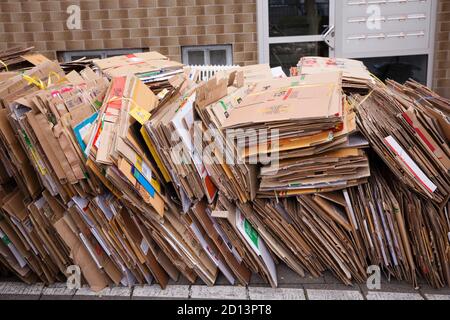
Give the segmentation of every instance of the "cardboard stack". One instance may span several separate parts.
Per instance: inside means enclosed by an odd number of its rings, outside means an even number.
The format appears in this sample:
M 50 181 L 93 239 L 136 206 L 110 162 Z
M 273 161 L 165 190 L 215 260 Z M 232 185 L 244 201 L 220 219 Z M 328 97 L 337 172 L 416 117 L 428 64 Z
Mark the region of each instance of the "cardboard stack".
M 208 172 L 220 192 L 228 198 L 245 203 L 256 197 L 257 187 L 257 168 L 255 164 L 250 164 L 240 158 L 235 142 L 227 136 L 224 125 L 231 113 L 248 93 L 249 89 L 244 83 L 250 84 L 254 83 L 254 70 L 258 70 L 257 74 L 263 78 L 271 77 L 270 69 L 263 66 L 263 72 L 259 66 L 252 69 L 244 68 L 238 72 L 234 71 L 229 74 L 222 74 L 202 85 L 197 92 L 196 110 L 202 121 L 197 123 L 196 128 L 204 137 L 201 147 L 205 148 L 203 159 Z
M 155 147 L 159 155 L 163 158 L 162 171 L 169 172 L 170 180 L 173 184 L 182 202 L 184 212 L 187 212 L 190 207 L 195 200 L 201 200 L 205 195 L 210 203 L 216 194 L 216 189 L 203 163 L 201 156 L 197 152 L 194 145 L 194 137 L 193 132 L 196 119 L 194 104 L 196 100 L 196 89 L 197 85 L 187 79 L 183 79 L 175 91 L 167 97 L 161 106 L 145 126 L 146 132 L 149 138 L 151 145 Z
M 350 59 L 338 58 L 314 57 L 304 57 L 298 62 L 297 69 L 293 69 L 293 75 L 307 75 L 324 73 L 336 71 L 342 72 L 343 76 L 343 84 L 342 86 L 345 92 L 357 92 L 367 94 L 369 89 L 368 84 L 375 82 L 365 65 L 360 61 Z
M 171 87 L 168 80 L 173 76 L 184 72 L 182 64 L 168 59 L 164 56 L 156 52 L 145 52 L 121 56 L 117 56 L 105 59 L 98 59 L 93 61 L 94 65 L 100 69 L 104 74 L 110 78 L 132 75 L 135 75 L 151 89 L 156 94 L 158 94 L 165 89 L 169 89 Z
M 79 265 L 85 282 L 96 292 L 110 285 L 131 285 L 157 282 L 162 288 L 183 276 L 193 284 L 199 279 L 212 287 L 221 273 L 231 285 L 249 285 L 252 273 L 257 273 L 273 287 L 278 285 L 277 264 L 283 262 L 301 276 L 311 275 L 317 278 L 329 269 L 345 284 L 366 281 L 368 265 L 377 264 L 390 276 L 416 284 L 421 276 L 436 288 L 449 285 L 449 208 L 448 151 L 449 102 L 415 82 L 405 84 L 369 82 L 371 93 L 346 97 L 342 89 L 342 73 L 326 68 L 287 79 L 264 64 L 219 72 L 208 82 L 194 82 L 180 65 L 157 53 L 145 53 L 96 61 L 92 67 L 78 65 L 62 69 L 58 63 L 35 57 L 33 68 L 20 73 L 0 72 L 0 265 L 29 283 L 64 281 L 68 265 Z M 343 73 L 349 88 L 363 89 L 362 77 Z M 376 154 L 368 151 L 369 141 Z M 270 135 L 260 136 L 262 128 Z
M 30 56 L 30 53 L 33 49 L 33 47 L 15 47 L 6 50 L 0 51 L 0 71 L 11 71 L 15 70 L 20 69 L 27 66 L 28 62 L 26 56 Z
M 431 96 L 414 89 L 418 84 L 410 83 L 403 86 L 393 82 L 389 82 L 387 87 L 381 83 L 373 86 L 370 95 L 364 97 L 355 95 L 355 103 L 359 105 L 357 109 L 359 126 L 371 143 L 372 147 L 386 163 L 396 176 L 413 190 L 439 203 L 448 202 L 450 190 L 449 170 L 450 166 L 450 154 L 448 144 L 449 121 L 448 101 Z
M 224 123 L 225 129 L 240 129 L 237 135 L 239 154 L 243 159 L 257 159 L 260 163 L 269 158 L 260 170 L 261 182 L 258 194 L 263 197 L 282 197 L 340 189 L 365 182 L 370 173 L 368 160 L 362 148 L 367 147 L 367 142 L 358 132 L 355 121 L 355 114 L 345 101 L 341 87 L 341 74 L 336 72 L 310 75 L 258 82 L 242 100 L 239 105 L 232 110 Z M 261 139 L 261 132 L 267 132 L 267 136 Z M 277 161 L 269 161 L 273 157 Z

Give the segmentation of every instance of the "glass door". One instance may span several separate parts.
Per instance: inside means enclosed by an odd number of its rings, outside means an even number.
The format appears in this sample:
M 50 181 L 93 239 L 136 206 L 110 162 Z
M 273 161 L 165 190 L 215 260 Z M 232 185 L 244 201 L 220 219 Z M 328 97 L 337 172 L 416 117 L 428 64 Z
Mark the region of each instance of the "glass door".
M 334 24 L 334 10 L 335 0 L 258 0 L 258 7 L 259 54 L 261 63 L 270 63 L 271 67 L 275 67 L 282 66 L 285 72 L 289 75 L 289 69 L 297 65 L 298 61 L 305 56 L 334 56 L 334 51 L 324 40 L 324 35 Z

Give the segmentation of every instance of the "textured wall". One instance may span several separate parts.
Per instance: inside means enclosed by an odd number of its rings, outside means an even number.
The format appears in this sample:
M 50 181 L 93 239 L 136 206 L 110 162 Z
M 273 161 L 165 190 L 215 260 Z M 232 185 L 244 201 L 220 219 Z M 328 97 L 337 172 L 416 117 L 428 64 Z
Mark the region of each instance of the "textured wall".
M 181 61 L 181 46 L 220 44 L 233 44 L 234 64 L 253 64 L 257 62 L 256 5 L 256 0 L 78 0 L 56 1 L 34 0 L 0 0 L 0 49 L 20 45 L 34 46 L 39 51 L 51 58 L 56 58 L 56 52 L 61 51 L 134 48 L 147 48 L 158 51 L 175 60 Z M 69 15 L 66 13 L 67 7 L 74 4 L 81 7 L 82 29 L 74 31 L 67 29 L 66 22 Z
M 158 51 L 175 60 L 181 61 L 181 46 L 219 44 L 233 44 L 234 64 L 257 64 L 256 0 L 73 0 L 57 1 L 35 0 L 0 0 L 0 49 L 17 45 L 31 45 L 51 58 L 56 58 L 56 51 L 134 48 L 147 48 Z M 434 79 L 434 88 L 441 94 L 450 98 L 450 0 L 439 0 L 439 6 L 436 37 L 436 49 Z M 66 10 L 72 4 L 81 5 L 82 31 L 69 31 L 66 26 L 67 15 Z
M 450 99 L 450 0 L 439 0 L 439 5 L 436 32 L 436 46 L 434 78 L 434 88 L 442 95 Z

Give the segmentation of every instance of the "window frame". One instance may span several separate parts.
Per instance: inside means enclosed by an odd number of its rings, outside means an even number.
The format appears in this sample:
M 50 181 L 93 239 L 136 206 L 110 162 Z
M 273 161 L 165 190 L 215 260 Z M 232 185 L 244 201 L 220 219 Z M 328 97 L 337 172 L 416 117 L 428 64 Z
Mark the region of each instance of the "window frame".
M 193 65 L 189 63 L 189 52 L 198 51 L 203 51 L 205 59 L 204 65 L 211 65 L 210 56 L 210 51 L 220 50 L 224 50 L 226 54 L 226 66 L 230 66 L 233 65 L 233 49 L 232 44 L 226 44 L 222 45 L 216 45 L 194 46 L 182 46 L 182 60 L 185 65 Z
M 259 63 L 270 63 L 270 45 L 273 44 L 296 43 L 325 42 L 322 34 L 312 35 L 288 36 L 274 37 L 270 37 L 269 32 L 269 1 L 265 0 L 257 0 L 257 22 L 258 44 L 258 51 Z M 335 24 L 336 0 L 329 0 L 329 26 L 334 26 Z M 335 51 L 330 47 L 328 51 L 330 57 L 335 57 Z
M 114 49 L 108 50 L 110 49 L 102 50 L 85 50 L 69 51 L 59 52 L 60 57 L 66 62 L 77 61 L 72 59 L 73 56 L 99 56 L 99 59 L 105 59 L 111 57 L 111 55 L 117 56 L 118 55 L 123 55 L 146 52 L 146 48 L 133 48 L 131 49 Z

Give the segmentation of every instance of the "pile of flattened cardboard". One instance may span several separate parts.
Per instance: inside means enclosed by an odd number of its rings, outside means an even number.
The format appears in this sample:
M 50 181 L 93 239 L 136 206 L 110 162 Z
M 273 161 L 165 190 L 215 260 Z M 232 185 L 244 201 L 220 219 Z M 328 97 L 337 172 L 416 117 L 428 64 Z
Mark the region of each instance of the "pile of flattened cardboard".
M 343 83 L 342 87 L 345 92 L 358 92 L 368 94 L 368 85 L 374 82 L 374 80 L 371 76 L 370 72 L 362 62 L 355 60 L 340 58 L 314 57 L 303 57 L 298 63 L 297 68 L 293 68 L 292 71 L 293 75 L 302 74 L 317 74 L 335 71 L 339 71 L 342 72 L 343 79 Z
M 211 287 L 221 273 L 231 285 L 249 285 L 252 274 L 257 273 L 273 287 L 278 285 L 277 264 L 284 263 L 301 276 L 319 277 L 329 269 L 346 285 L 367 280 L 367 267 L 377 265 L 389 276 L 416 284 L 421 277 L 437 288 L 450 285 L 449 152 L 450 102 L 414 81 L 401 85 L 390 81 L 385 85 L 371 79 L 357 62 L 345 60 L 345 68 L 330 65 L 318 58 L 304 58 L 298 76 L 288 78 L 274 74 L 268 65 L 250 66 L 219 72 L 209 82 L 196 82 L 182 65 L 154 52 L 62 65 L 37 56 L 29 61 L 33 66 L 22 73 L 0 72 L 0 268 L 9 270 L 28 283 L 65 281 L 69 266 L 78 265 L 85 283 L 97 292 L 110 285 L 129 286 L 156 282 L 164 289 L 171 278 L 175 282 L 182 276 L 193 284 L 198 278 Z
M 370 173 L 368 159 L 363 149 L 369 144 L 358 132 L 355 121 L 355 114 L 344 98 L 342 91 L 342 83 L 341 72 L 332 72 L 258 82 L 234 109 L 230 113 L 224 124 L 224 129 L 235 129 L 239 156 L 249 161 L 256 160 L 264 165 L 260 171 L 261 182 L 259 188 L 258 195 L 265 198 L 276 197 L 286 197 L 319 192 L 325 192 L 352 186 L 365 182 Z M 262 139 L 262 134 L 267 135 Z
M 30 52 L 34 47 L 15 47 L 6 50 L 0 51 L 0 71 L 6 71 L 6 72 L 15 70 L 23 68 L 27 66 L 29 59 L 26 57 L 34 56 Z

